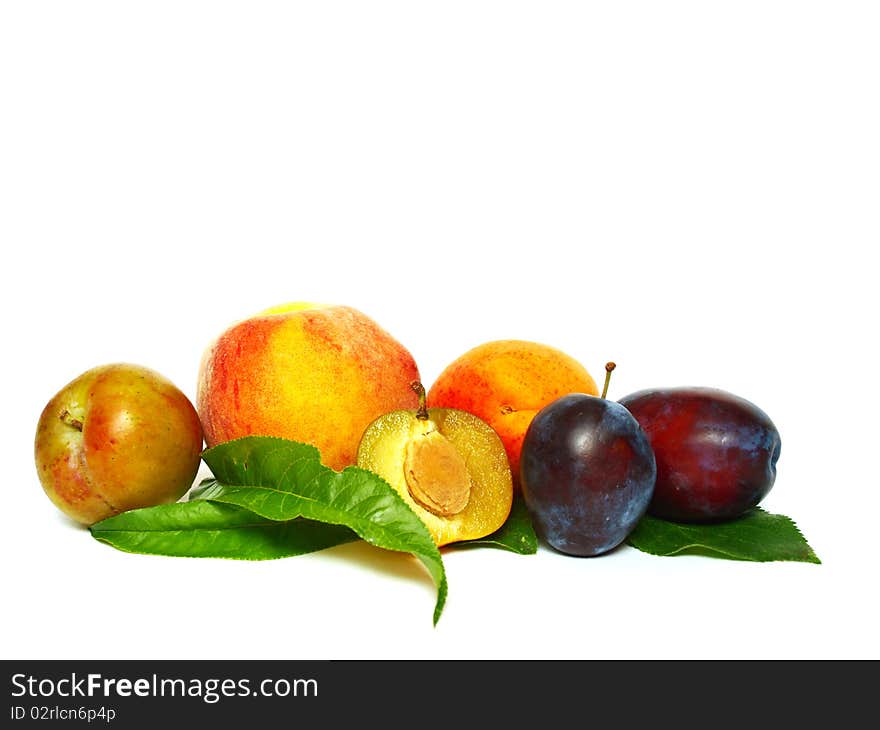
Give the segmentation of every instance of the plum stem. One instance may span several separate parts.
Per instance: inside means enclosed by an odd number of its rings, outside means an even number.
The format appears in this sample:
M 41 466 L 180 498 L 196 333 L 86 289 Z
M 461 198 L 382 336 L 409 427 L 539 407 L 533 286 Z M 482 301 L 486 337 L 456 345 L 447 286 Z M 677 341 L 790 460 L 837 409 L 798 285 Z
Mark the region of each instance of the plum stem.
M 424 387 L 420 381 L 413 380 L 410 385 L 413 390 L 417 393 L 419 401 L 418 402 L 418 409 L 416 413 L 416 417 L 421 420 L 428 420 L 429 416 L 426 403 L 426 392 Z
M 616 364 L 613 362 L 608 362 L 605 366 L 605 371 L 606 371 L 604 384 L 601 396 L 601 398 L 605 399 L 608 391 L 610 381 L 611 373 L 616 367 Z
M 80 420 L 75 418 L 67 409 L 63 409 L 59 415 L 59 418 L 66 424 L 74 428 L 78 431 L 82 432 L 83 428 L 83 422 Z

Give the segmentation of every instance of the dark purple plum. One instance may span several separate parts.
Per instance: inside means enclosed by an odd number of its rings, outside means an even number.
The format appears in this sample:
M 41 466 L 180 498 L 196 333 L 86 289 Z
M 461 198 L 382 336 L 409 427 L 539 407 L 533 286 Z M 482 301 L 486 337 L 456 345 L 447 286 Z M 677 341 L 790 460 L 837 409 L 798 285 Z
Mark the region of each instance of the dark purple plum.
M 774 484 L 781 443 L 779 433 L 767 414 L 752 403 L 728 392 L 710 388 L 669 388 L 639 391 L 620 400 L 641 425 L 650 440 L 657 461 L 657 481 L 649 511 L 652 515 L 669 520 L 685 522 L 709 522 L 733 519 L 753 508 L 764 498 Z
M 645 513 L 652 495 L 656 473 L 655 460 L 646 436 L 630 413 L 618 403 L 586 394 L 570 394 L 552 402 L 537 413 L 526 432 L 521 453 L 520 475 L 523 495 L 538 531 L 547 543 L 560 552 L 577 556 L 594 556 L 610 551 L 624 541 Z

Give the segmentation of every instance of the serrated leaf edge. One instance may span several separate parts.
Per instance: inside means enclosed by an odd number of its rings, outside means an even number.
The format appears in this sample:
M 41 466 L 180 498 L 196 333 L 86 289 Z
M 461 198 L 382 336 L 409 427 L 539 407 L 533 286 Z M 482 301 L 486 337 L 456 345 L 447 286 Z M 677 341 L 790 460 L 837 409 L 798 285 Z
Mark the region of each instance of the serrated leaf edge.
M 745 557 L 711 546 L 704 545 L 700 543 L 692 543 L 667 552 L 649 550 L 633 544 L 626 540 L 629 546 L 644 553 L 661 557 L 666 557 L 687 554 L 692 550 L 700 550 L 722 556 L 728 559 L 746 562 L 758 562 L 762 563 L 777 562 L 801 562 L 813 564 L 821 564 L 821 561 L 793 518 L 783 514 L 772 513 L 760 507 L 755 507 L 753 511 L 762 513 L 769 516 L 781 518 L 787 521 L 806 546 L 806 555 L 802 558 L 776 558 L 766 559 Z M 675 522 L 664 520 L 669 525 L 678 526 Z

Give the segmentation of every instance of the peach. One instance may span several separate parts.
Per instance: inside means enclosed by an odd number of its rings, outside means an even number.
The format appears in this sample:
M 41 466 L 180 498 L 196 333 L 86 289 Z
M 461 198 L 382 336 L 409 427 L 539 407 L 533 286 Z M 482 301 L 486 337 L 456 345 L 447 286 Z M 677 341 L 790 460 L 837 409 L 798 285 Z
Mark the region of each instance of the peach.
M 428 406 L 435 408 L 451 408 L 470 412 L 485 421 L 497 432 L 505 446 L 515 483 L 518 484 L 520 453 L 525 432 L 537 411 L 558 398 L 571 393 L 599 394 L 596 383 L 584 366 L 562 351 L 544 344 L 519 340 L 500 340 L 482 344 L 470 350 L 449 364 L 433 384 L 428 393 Z
M 356 462 L 359 442 L 366 427 L 385 412 L 416 408 L 419 400 L 409 385 L 420 376 L 415 362 L 409 351 L 369 317 L 349 306 L 294 303 L 275 307 L 228 327 L 205 351 L 198 376 L 197 405 L 208 446 L 248 435 L 276 436 L 312 444 L 320 450 L 324 464 L 338 470 Z

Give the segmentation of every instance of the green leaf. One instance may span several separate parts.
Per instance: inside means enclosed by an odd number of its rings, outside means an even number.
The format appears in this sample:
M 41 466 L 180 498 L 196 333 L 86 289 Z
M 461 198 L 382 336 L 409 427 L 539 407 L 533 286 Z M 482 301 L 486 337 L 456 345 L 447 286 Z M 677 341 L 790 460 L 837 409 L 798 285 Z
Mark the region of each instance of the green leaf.
M 423 563 L 437 586 L 434 623 L 438 620 L 446 600 L 447 582 L 441 555 L 425 525 L 390 485 L 377 475 L 356 466 L 337 472 L 321 464 L 319 452 L 312 446 L 279 438 L 251 436 L 218 445 L 204 452 L 202 456 L 223 489 L 211 493 L 210 500 L 238 506 L 271 520 L 285 521 L 300 517 L 350 528 L 368 543 L 386 549 L 412 553 Z
M 188 501 L 194 501 L 196 500 L 209 499 L 213 494 L 221 492 L 222 488 L 213 477 L 201 480 L 198 486 L 191 489 L 187 497 Z
M 200 500 L 128 511 L 91 525 L 90 532 L 96 539 L 126 552 L 185 557 L 207 557 L 252 560 L 266 560 L 300 555 L 356 540 L 357 536 L 347 528 L 336 525 L 328 525 L 303 519 L 281 522 L 266 519 L 235 506 Z
M 523 555 L 529 555 L 537 553 L 538 541 L 532 523 L 530 515 L 524 501 L 520 495 L 515 495 L 510 514 L 502 527 L 488 536 L 451 544 L 450 548 L 463 547 L 490 547 L 504 549 Z
M 821 562 L 791 519 L 783 515 L 771 514 L 757 507 L 744 516 L 735 520 L 716 524 L 685 524 L 666 521 L 650 516 L 644 517 L 626 540 L 630 545 L 644 552 L 656 555 L 668 556 L 682 554 L 697 554 L 730 559 L 764 562 L 771 561 L 797 561 L 815 563 Z

